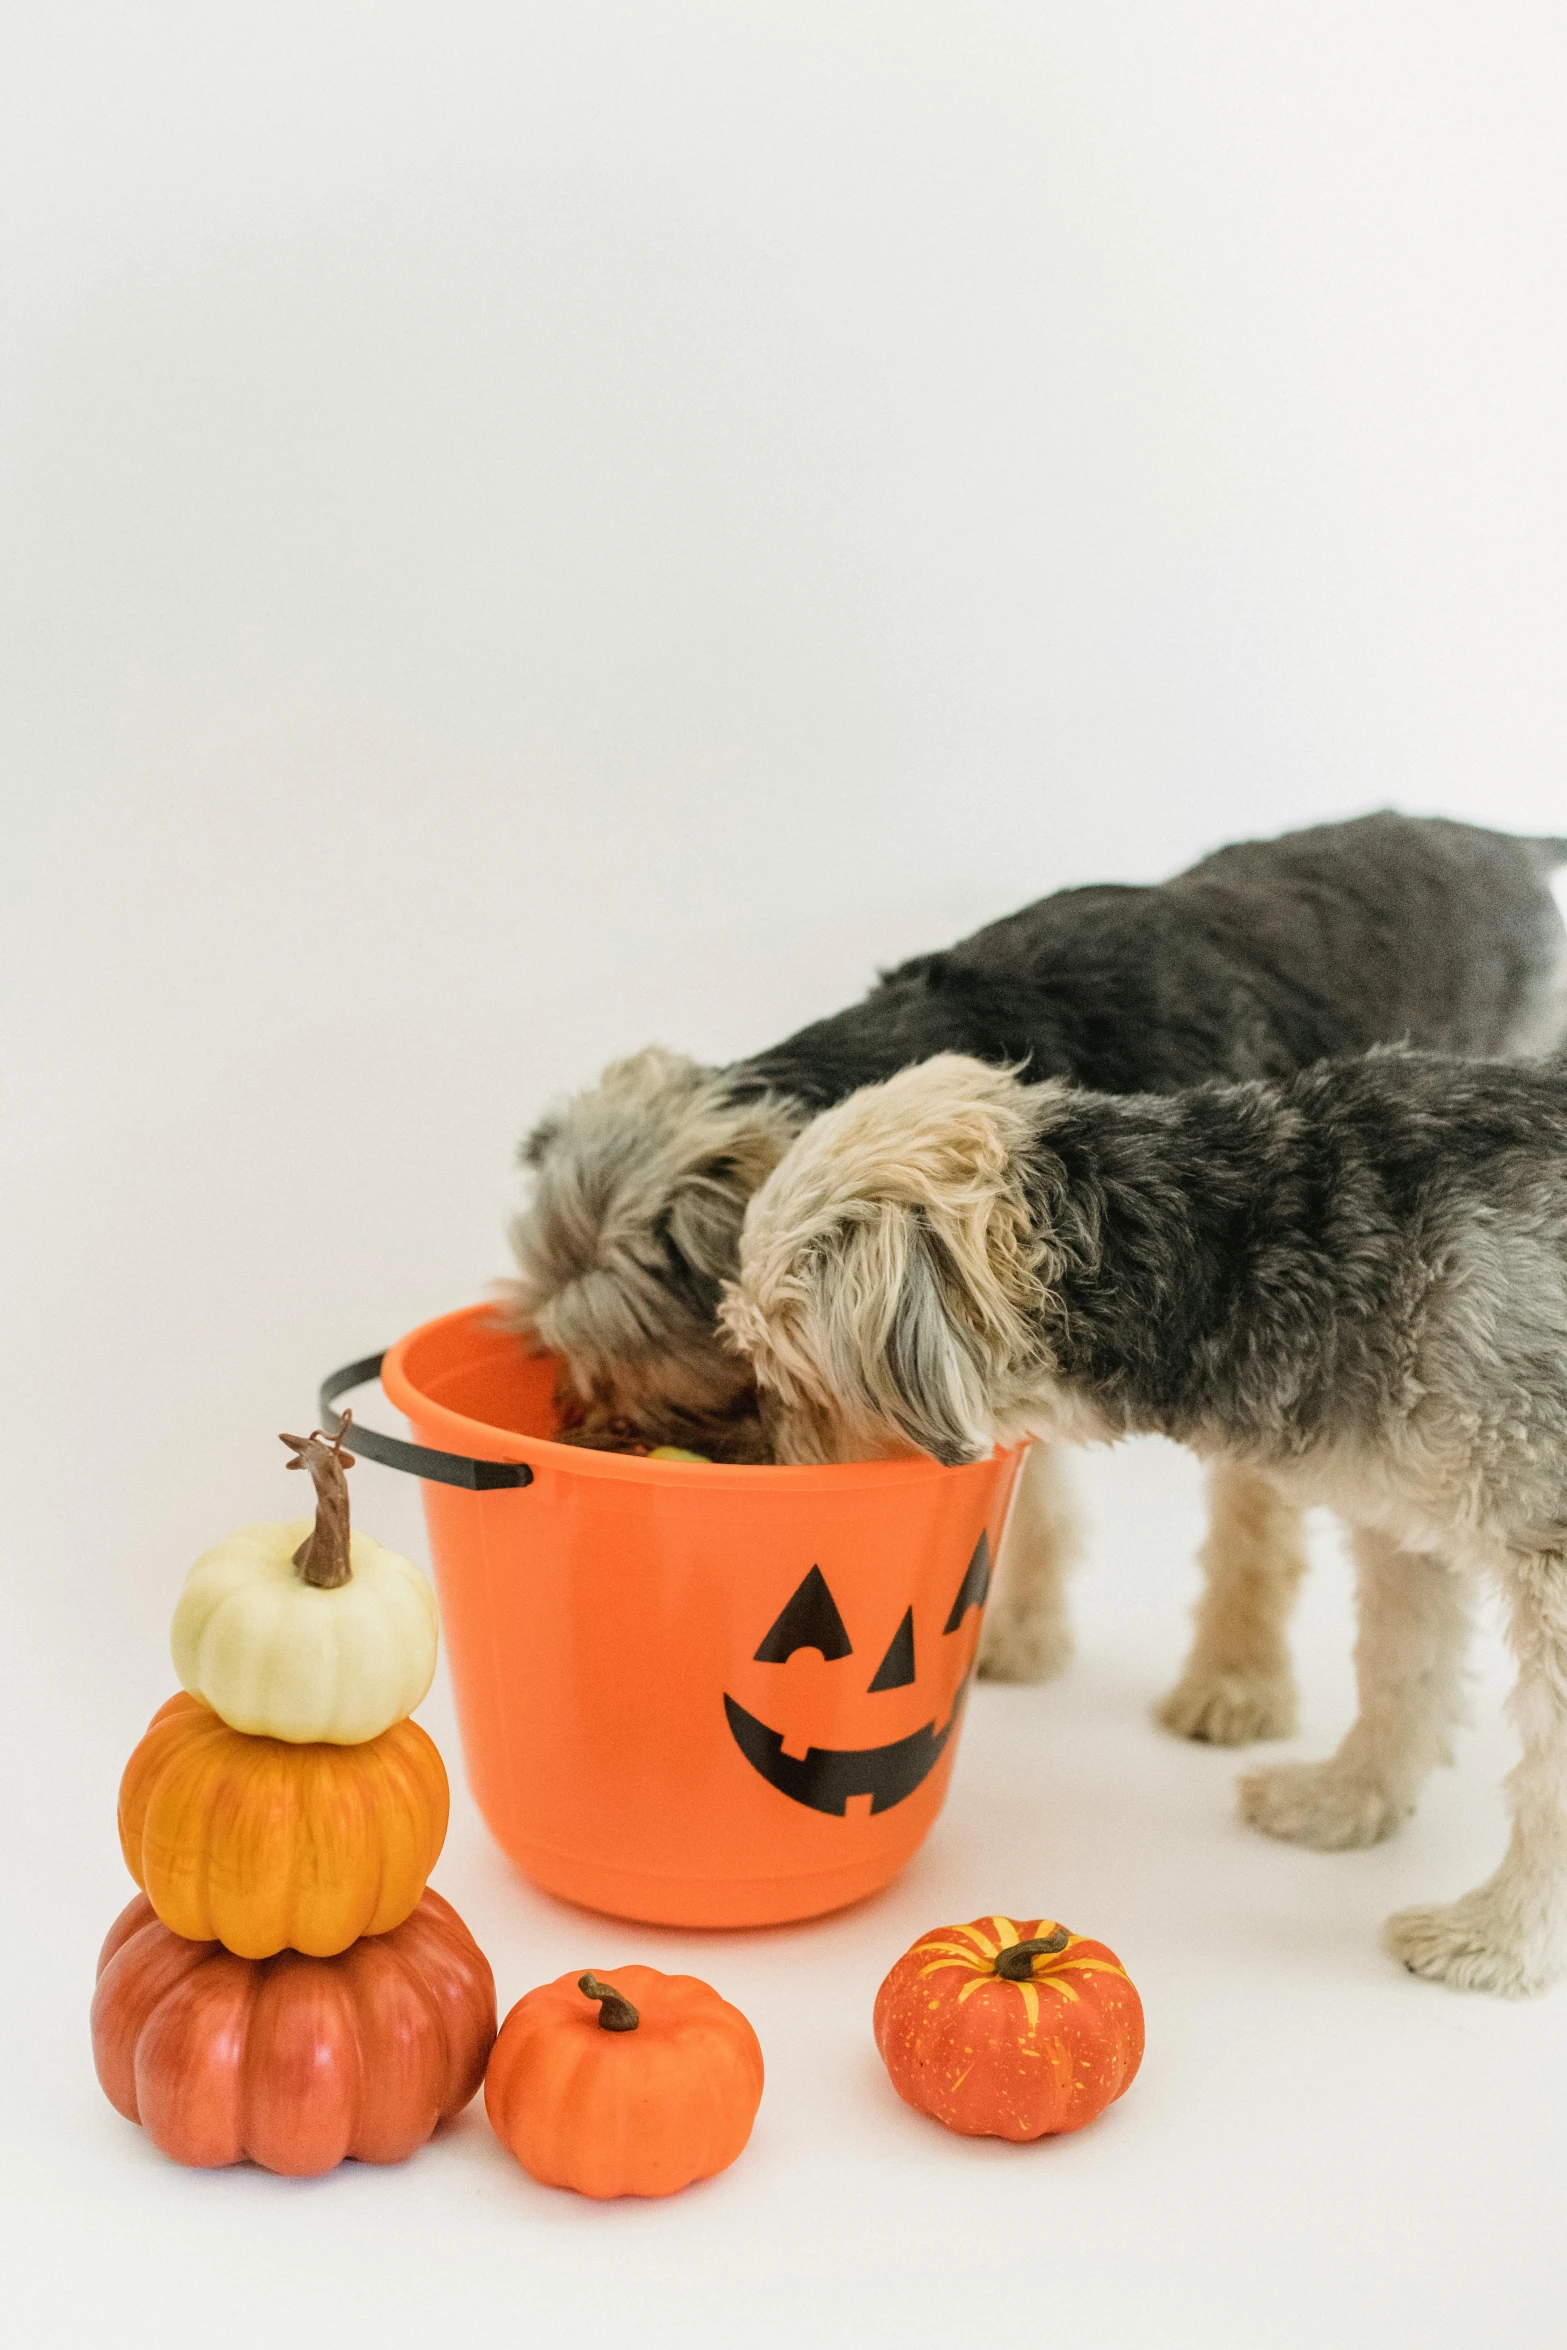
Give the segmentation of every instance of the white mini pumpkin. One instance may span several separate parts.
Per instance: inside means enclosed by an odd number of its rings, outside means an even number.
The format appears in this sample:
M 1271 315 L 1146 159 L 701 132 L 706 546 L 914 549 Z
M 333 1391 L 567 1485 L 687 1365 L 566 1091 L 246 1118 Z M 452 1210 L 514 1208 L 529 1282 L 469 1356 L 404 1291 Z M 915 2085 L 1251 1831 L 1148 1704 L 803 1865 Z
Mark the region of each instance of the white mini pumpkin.
M 294 1742 L 362 1743 L 406 1717 L 428 1692 L 437 1658 L 438 1621 L 434 1594 L 413 1563 L 359 1531 L 349 1531 L 342 1457 L 314 1439 L 298 1441 L 300 1461 L 316 1475 L 322 1506 L 316 1519 L 248 1525 L 206 1553 L 191 1567 L 175 1612 L 171 1646 L 181 1686 L 211 1706 L 232 1729 Z M 331 1582 L 312 1579 L 307 1547 L 313 1538 L 320 1548 Z M 328 1567 L 323 1522 L 330 1516 L 334 1556 Z

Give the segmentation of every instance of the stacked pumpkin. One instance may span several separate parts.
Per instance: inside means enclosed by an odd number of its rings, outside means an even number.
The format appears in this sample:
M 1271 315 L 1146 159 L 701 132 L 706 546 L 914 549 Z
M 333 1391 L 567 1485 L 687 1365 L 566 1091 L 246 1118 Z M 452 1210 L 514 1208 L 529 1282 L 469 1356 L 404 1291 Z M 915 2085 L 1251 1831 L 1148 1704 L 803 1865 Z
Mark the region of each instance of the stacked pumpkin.
M 476 2093 L 497 2029 L 492 1971 L 454 1910 L 426 1885 L 447 1833 L 449 1788 L 438 1748 L 408 1716 L 429 1689 L 437 1655 L 437 1614 L 429 1586 L 411 1563 L 351 1527 L 346 1475 L 353 1462 L 320 1434 L 282 1439 L 316 1484 L 316 1519 L 245 1528 L 195 1562 L 175 1613 L 172 1648 L 183 1692 L 161 1707 L 125 1769 L 118 1808 L 122 1852 L 141 1893 L 116 1920 L 101 1951 L 91 2025 L 98 2076 L 111 2102 L 177 2161 L 208 2168 L 249 2158 L 278 2173 L 315 2176 L 349 2156 L 376 2163 L 403 2160 Z

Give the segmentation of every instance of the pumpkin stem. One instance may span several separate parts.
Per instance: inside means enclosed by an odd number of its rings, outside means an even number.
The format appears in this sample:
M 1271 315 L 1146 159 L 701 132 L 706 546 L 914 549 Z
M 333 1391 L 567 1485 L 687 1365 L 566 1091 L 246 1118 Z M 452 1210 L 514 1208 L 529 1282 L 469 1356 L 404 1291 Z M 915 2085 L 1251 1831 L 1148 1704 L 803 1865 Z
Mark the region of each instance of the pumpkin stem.
M 598 2028 L 609 2031 L 628 2032 L 638 2028 L 640 2021 L 639 2010 L 614 1986 L 599 1981 L 592 1973 L 586 1973 L 579 1979 L 578 1988 L 588 1997 L 601 2002 L 598 2018 Z
M 316 1488 L 316 1516 L 312 1531 L 292 1556 L 304 1582 L 320 1589 L 336 1589 L 351 1580 L 349 1499 L 345 1473 L 354 1463 L 341 1449 L 341 1437 L 352 1416 L 345 1410 L 336 1437 L 329 1442 L 318 1429 L 308 1439 L 284 1434 L 279 1439 L 296 1453 L 287 1465 L 288 1469 L 308 1469 Z
M 996 1958 L 994 1972 L 1003 1979 L 1018 1982 L 1030 1979 L 1035 1956 L 1052 1955 L 1065 1949 L 1070 1939 L 1069 1930 L 1059 1926 L 1051 1936 L 1020 1942 L 1002 1950 Z

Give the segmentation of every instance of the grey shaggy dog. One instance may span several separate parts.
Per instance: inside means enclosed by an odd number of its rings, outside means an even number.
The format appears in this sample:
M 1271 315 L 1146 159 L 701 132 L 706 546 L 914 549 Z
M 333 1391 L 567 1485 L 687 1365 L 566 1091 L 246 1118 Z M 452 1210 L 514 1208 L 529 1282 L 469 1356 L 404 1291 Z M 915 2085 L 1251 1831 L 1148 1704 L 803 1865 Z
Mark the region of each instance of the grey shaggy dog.
M 956 1464 L 1024 1432 L 1098 1440 L 1155 1431 L 1266 1479 L 1292 1507 L 1329 1503 L 1351 1526 L 1358 1573 L 1360 1717 L 1331 1761 L 1266 1770 L 1242 1781 L 1242 1810 L 1268 1832 L 1325 1848 L 1370 1844 L 1407 1816 L 1458 1715 L 1469 1575 L 1487 1574 L 1503 1592 L 1519 1675 L 1512 1709 L 1524 1751 L 1510 1782 L 1512 1842 L 1496 1874 L 1456 1903 L 1404 1912 L 1388 1923 L 1388 1946 L 1412 1970 L 1459 1987 L 1527 1994 L 1567 1969 L 1567 1056 L 1528 1068 L 1386 1051 L 1274 1083 L 1212 1084 L 1168 1097 L 1114 1097 L 1022 1082 L 970 1059 L 946 1055 L 857 1094 L 809 1127 L 752 1202 L 723 1320 L 760 1378 L 780 1459 L 842 1459 L 913 1446 Z
M 568 1366 L 567 1435 L 580 1442 L 676 1442 L 727 1460 L 766 1458 L 750 1374 L 718 1332 L 718 1294 L 735 1270 L 746 1203 L 810 1120 L 858 1088 L 945 1051 L 1113 1092 L 1167 1092 L 1212 1077 L 1282 1077 L 1323 1057 L 1399 1040 L 1470 1054 L 1525 1055 L 1563 1034 L 1562 925 L 1546 879 L 1564 849 L 1451 822 L 1385 813 L 1221 850 L 1161 886 L 1068 889 L 887 974 L 863 1001 L 723 1070 L 651 1047 L 548 1115 L 523 1147 L 533 1195 L 512 1233 L 519 1274 L 509 1293 L 513 1319 Z M 1284 1630 L 1303 1559 L 1296 1514 L 1245 1470 L 1220 1468 L 1214 1475 L 1206 1588 L 1191 1658 L 1161 1717 L 1179 1733 L 1229 1743 L 1291 1730 L 1295 1703 Z M 1063 1587 L 1073 1522 L 1058 1455 L 1036 1447 L 1016 1503 L 982 1638 L 981 1670 L 994 1678 L 1039 1679 L 1069 1654 Z

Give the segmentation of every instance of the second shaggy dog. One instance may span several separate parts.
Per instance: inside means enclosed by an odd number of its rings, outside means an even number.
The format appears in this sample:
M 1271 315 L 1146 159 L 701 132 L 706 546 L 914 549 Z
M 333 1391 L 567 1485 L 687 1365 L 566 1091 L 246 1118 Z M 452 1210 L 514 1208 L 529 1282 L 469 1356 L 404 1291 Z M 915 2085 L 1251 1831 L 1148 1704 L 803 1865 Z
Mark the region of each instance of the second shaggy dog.
M 724 1320 L 772 1400 L 781 1459 L 847 1458 L 911 1445 L 956 1464 L 1021 1431 L 1102 1439 L 1154 1431 L 1261 1474 L 1289 1505 L 1329 1503 L 1352 1527 L 1360 1598 L 1359 1720 L 1330 1762 L 1264 1771 L 1243 1782 L 1246 1814 L 1269 1832 L 1326 1848 L 1375 1842 L 1407 1815 L 1455 1720 L 1466 1623 L 1465 1571 L 1487 1573 L 1504 1593 L 1519 1674 L 1513 1710 L 1524 1753 L 1509 1782 L 1513 1839 L 1496 1874 L 1462 1899 L 1390 1920 L 1389 1947 L 1413 1970 L 1461 1987 L 1529 1993 L 1567 1969 L 1567 1061 L 1526 1067 L 1386 1052 L 1318 1068 L 1283 1084 L 1210 1085 L 1169 1097 L 1112 1097 L 1033 1085 L 960 1056 L 943 1056 L 856 1095 L 809 1127 L 751 1204 Z

